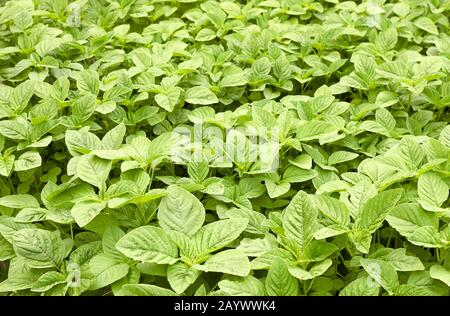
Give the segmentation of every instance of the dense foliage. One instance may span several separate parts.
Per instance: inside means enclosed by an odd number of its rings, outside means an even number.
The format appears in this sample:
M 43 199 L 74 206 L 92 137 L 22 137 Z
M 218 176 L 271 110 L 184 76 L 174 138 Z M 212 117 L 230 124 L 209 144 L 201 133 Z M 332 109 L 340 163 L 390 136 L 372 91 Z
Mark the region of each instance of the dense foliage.
M 178 1 L 148 0 L 0 0 L 0 291 L 5 295 L 449 295 L 450 278 L 450 210 L 449 206 L 450 98 L 450 0 L 351 1 L 323 0 Z

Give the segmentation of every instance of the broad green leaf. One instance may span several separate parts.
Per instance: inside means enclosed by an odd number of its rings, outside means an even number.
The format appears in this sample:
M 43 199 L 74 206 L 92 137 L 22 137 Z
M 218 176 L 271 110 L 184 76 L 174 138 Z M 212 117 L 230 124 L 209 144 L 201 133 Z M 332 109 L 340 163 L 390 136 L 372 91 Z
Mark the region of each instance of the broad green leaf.
M 183 293 L 189 286 L 195 282 L 202 272 L 193 267 L 190 267 L 185 264 L 181 262 L 178 262 L 173 265 L 170 265 L 167 269 L 167 279 L 170 285 L 174 291 L 178 294 Z
M 364 269 L 370 276 L 373 280 L 375 282 L 382 286 L 383 288 L 391 294 L 395 293 L 396 290 L 399 285 L 398 276 L 396 271 L 393 265 L 389 263 L 380 260 L 368 259 L 361 259 L 361 263 Z
M 80 157 L 77 164 L 76 175 L 82 180 L 99 188 L 103 186 L 107 179 L 111 169 L 111 161 L 88 155 Z
M 99 74 L 96 72 L 92 70 L 84 70 L 86 71 L 82 71 L 77 74 L 77 86 L 80 91 L 84 93 L 89 93 L 95 95 L 97 95 L 99 91 L 99 84 L 100 86 L 99 78 Z
M 293 198 L 283 212 L 283 226 L 286 236 L 296 241 L 300 247 L 306 246 L 313 238 L 313 236 L 318 227 L 318 218 L 317 220 L 318 213 L 317 209 L 314 205 L 312 198 L 306 193 L 300 190 Z
M 118 262 L 113 258 L 105 254 L 99 254 L 91 259 L 89 263 L 89 267 L 95 277 L 89 288 L 91 290 L 95 290 L 104 287 L 113 283 L 121 279 L 126 276 L 129 270 L 128 264 L 124 263 Z
M 261 296 L 265 295 L 265 288 L 263 283 L 258 279 L 251 275 L 244 277 L 227 277 L 226 279 L 222 280 L 218 283 L 219 288 L 223 291 L 228 295 L 239 296 Z
M 291 186 L 289 182 L 283 182 L 279 184 L 276 183 L 271 180 L 267 179 L 266 181 L 265 179 L 265 183 L 269 197 L 274 199 L 288 192 Z
M 421 16 L 423 17 L 420 17 L 416 20 L 414 21 L 414 25 L 421 29 L 426 31 L 432 34 L 436 35 L 440 34 L 438 32 L 438 30 L 435 24 L 430 18 Z
M 266 277 L 265 284 L 268 295 L 277 296 L 293 296 L 297 295 L 298 291 L 298 283 L 297 279 L 290 274 L 286 263 L 283 259 L 279 258 L 273 261 L 273 263 Z
M 191 236 L 197 232 L 202 226 L 205 219 L 205 210 L 202 204 L 195 196 L 179 186 L 169 186 L 167 190 L 168 194 L 162 198 L 158 208 L 158 216 L 159 224 L 165 229 L 178 231 L 184 233 L 189 236 Z
M 125 258 L 116 247 L 117 242 L 122 238 L 125 234 L 120 227 L 116 226 L 111 226 L 106 229 L 103 236 L 102 240 L 103 252 L 116 260 L 121 261 L 119 260 L 124 260 Z
M 408 237 L 418 229 L 425 226 L 429 226 L 433 227 L 437 230 L 439 223 L 439 218 L 434 214 L 426 211 L 422 209 L 420 205 L 416 203 L 402 203 L 393 208 L 390 212 L 386 217 L 386 219 L 390 226 L 397 230 L 402 236 Z
M 449 191 L 449 187 L 439 176 L 432 172 L 428 172 L 428 173 L 421 175 L 418 181 L 418 188 L 419 202 L 425 210 L 433 211 L 437 208 L 438 209 L 441 205 L 444 202 L 448 199 Z
M 247 276 L 250 272 L 250 263 L 246 255 L 242 251 L 234 249 L 225 250 L 213 255 L 206 260 L 204 264 L 200 265 L 193 265 L 197 269 L 206 272 L 219 272 L 243 277 Z
M 151 262 L 161 264 L 172 264 L 176 262 L 178 257 L 178 250 L 176 246 L 170 238 L 169 234 L 162 229 L 154 226 L 142 226 L 136 229 L 135 229 L 128 233 L 117 242 L 116 248 L 128 257 L 144 262 Z
M 331 221 L 344 227 L 350 223 L 350 212 L 347 206 L 341 201 L 331 197 L 323 195 L 319 195 L 314 197 L 316 202 L 316 206 L 323 215 L 324 216 Z
M 450 271 L 444 267 L 440 265 L 432 265 L 430 269 L 430 276 L 434 279 L 436 279 L 443 282 L 447 285 L 450 286 Z
M 170 89 L 164 93 L 160 93 L 155 95 L 155 100 L 158 105 L 165 110 L 169 112 L 172 112 L 175 108 L 179 100 L 179 98 L 181 93 L 179 89 Z
M 193 87 L 188 89 L 186 92 L 185 101 L 192 104 L 197 104 L 206 105 L 218 103 L 218 101 L 217 97 L 212 91 L 205 87 L 201 86 L 196 86 L 198 87 Z
M 14 165 L 15 157 L 14 155 L 0 155 L 0 175 L 5 176 L 3 177 L 8 177 L 13 169 Z
M 296 137 L 301 141 L 308 141 L 312 140 L 319 139 L 324 136 L 337 133 L 339 129 L 335 126 L 330 123 L 322 121 L 308 121 L 300 127 L 297 131 Z
M 98 150 L 102 149 L 102 141 L 95 135 L 91 133 L 84 129 L 77 131 L 71 130 L 67 130 L 65 136 L 65 141 L 67 148 L 71 155 L 75 157 L 87 154 L 94 150 Z M 105 136 L 107 140 L 110 136 L 106 137 L 106 134 Z
M 0 233 L 0 261 L 5 261 L 14 257 L 15 255 L 14 248 L 13 250 L 12 244 L 10 244 Z
M 26 208 L 39 208 L 40 206 L 39 202 L 38 201 L 34 196 L 27 194 L 15 194 L 17 195 L 12 195 L 0 197 L 0 205 L 6 207 L 19 209 Z
M 246 228 L 248 224 L 248 220 L 244 218 L 232 218 L 230 219 L 220 220 L 206 225 L 201 228 L 193 237 L 196 244 L 200 252 L 205 253 L 210 253 L 218 250 L 224 247 L 239 237 L 239 236 Z
M 309 280 L 319 276 L 323 274 L 329 269 L 332 264 L 332 260 L 328 259 L 325 260 L 321 262 L 317 263 L 315 263 L 309 270 L 305 270 L 297 266 L 289 266 L 288 269 L 289 273 L 296 278 L 300 280 Z
M 382 223 L 388 214 L 396 205 L 402 197 L 402 189 L 394 189 L 382 192 L 371 198 L 365 203 L 357 218 L 355 222 L 355 228 L 361 230 L 365 230 L 371 232 L 375 231 Z
M 412 243 L 416 245 L 425 247 L 434 248 L 439 248 L 445 246 L 441 239 L 439 232 L 435 227 L 431 226 L 424 226 L 417 229 L 412 233 L 408 236 L 408 240 Z
M 414 256 L 408 255 L 406 254 L 406 250 L 403 248 L 394 249 L 386 248 L 382 248 L 369 257 L 373 258 L 386 261 L 393 265 L 396 271 L 411 271 L 424 270 L 425 268 L 420 259 Z
M 349 161 L 354 159 L 358 157 L 359 155 L 354 153 L 343 151 L 336 151 L 338 152 L 333 152 L 330 156 L 328 160 L 328 164 L 331 165 L 333 165 Z
M 76 202 L 74 206 L 71 210 L 71 214 L 75 220 L 77 224 L 81 227 L 85 226 L 95 218 L 106 206 L 106 202 L 98 199 L 97 197 L 88 198 L 88 197 L 83 199 Z
M 112 129 L 108 131 L 105 135 L 101 140 L 103 149 L 110 150 L 118 149 L 121 145 L 126 132 L 126 128 L 124 124 L 122 123 Z
M 54 271 L 49 271 L 40 276 L 38 280 L 34 283 L 31 289 L 32 291 L 37 292 L 45 292 L 49 290 L 59 284 L 63 284 L 66 283 L 66 278 L 62 273 Z
M 0 121 L 0 135 L 3 135 L 4 137 L 16 140 L 23 140 L 27 139 L 30 131 L 29 130 L 29 123 L 21 117 L 19 117 L 13 120 L 6 120 Z
M 299 183 L 307 181 L 312 179 L 317 176 L 318 173 L 314 170 L 308 170 L 296 167 L 297 166 L 289 166 L 285 171 L 282 176 L 283 182 L 294 183 Z
M 27 152 L 26 152 L 18 157 L 14 162 L 14 171 L 23 171 L 33 169 L 39 167 L 42 163 L 42 159 L 38 152 L 31 151 Z
M 37 268 L 41 269 L 46 268 L 60 267 L 62 261 L 66 255 L 64 242 L 60 237 L 58 232 L 53 232 L 41 229 L 23 229 L 16 232 L 13 237 L 13 246 L 16 254 L 24 258 L 29 266 L 33 268 Z
M 371 277 L 366 275 L 367 276 L 360 277 L 353 281 L 349 283 L 340 291 L 339 296 L 379 296 L 380 285 L 374 281 Z

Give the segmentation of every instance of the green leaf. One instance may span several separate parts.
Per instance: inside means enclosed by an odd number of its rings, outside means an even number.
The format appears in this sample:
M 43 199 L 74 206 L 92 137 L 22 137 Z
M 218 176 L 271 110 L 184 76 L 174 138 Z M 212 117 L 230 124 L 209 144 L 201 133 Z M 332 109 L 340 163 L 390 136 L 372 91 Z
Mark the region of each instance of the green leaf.
M 205 210 L 202 204 L 195 196 L 179 186 L 172 185 L 174 186 L 169 186 L 167 190 L 168 194 L 162 198 L 158 208 L 158 216 L 159 224 L 165 229 L 178 231 L 190 236 L 196 233 L 202 226 L 205 219 Z
M 396 206 L 390 212 L 386 217 L 386 219 L 390 226 L 397 230 L 402 236 L 408 237 L 418 229 L 425 226 L 431 226 L 437 230 L 439 226 L 439 219 L 435 214 L 425 211 L 421 208 L 419 204 L 415 203 L 404 203 Z
M 43 208 L 23 208 L 16 216 L 14 221 L 23 223 L 44 221 L 46 219 L 47 215 L 47 210 Z
M 153 285 L 149 284 L 125 284 L 116 295 L 121 296 L 176 296 L 176 293 L 168 289 Z
M 0 234 L 0 261 L 5 261 L 14 257 L 15 255 L 14 249 L 13 248 L 11 244 Z
M 7 177 L 11 174 L 11 170 L 12 171 L 14 166 L 15 156 L 13 155 L 1 155 L 0 153 L 0 175 Z
M 434 279 L 436 279 L 443 282 L 448 286 L 450 286 L 450 271 L 448 270 L 444 267 L 440 265 L 434 265 L 430 267 L 430 276 Z
M 229 274 L 243 277 L 247 276 L 250 272 L 250 263 L 246 255 L 242 251 L 234 249 L 226 250 L 213 255 L 206 260 L 204 264 L 200 265 L 193 265 L 197 269 L 206 272 L 217 272 Z
M 23 229 L 16 232 L 13 237 L 13 246 L 16 254 L 24 258 L 29 266 L 33 268 L 37 268 L 41 269 L 46 268 L 60 267 L 62 261 L 66 255 L 64 242 L 62 240 L 59 236 L 59 232 L 53 232 L 41 229 Z
M 296 167 L 297 166 L 289 166 L 285 171 L 282 176 L 283 182 L 294 183 L 298 183 L 305 182 L 314 178 L 318 175 L 317 171 L 313 170 L 308 170 Z
M 244 277 L 227 277 L 227 279 L 221 280 L 218 284 L 219 288 L 223 291 L 228 295 L 237 296 L 261 296 L 265 295 L 265 288 L 263 283 L 258 279 L 251 275 Z
M 439 208 L 443 202 L 447 201 L 449 193 L 449 187 L 439 176 L 432 172 L 428 172 L 422 175 L 421 175 L 418 181 L 418 188 L 419 202 L 423 208 L 430 211 L 439 210 Z
M 265 179 L 265 183 L 269 197 L 273 199 L 278 197 L 288 192 L 291 186 L 290 183 L 286 182 L 282 182 L 278 184 L 274 182 L 269 179 Z
M 206 105 L 218 103 L 218 99 L 217 97 L 212 91 L 205 87 L 201 86 L 196 86 L 198 87 L 194 87 L 187 89 L 185 97 L 185 101 L 192 104 L 197 104 Z
M 339 129 L 337 127 L 330 123 L 322 121 L 308 121 L 303 124 L 297 131 L 296 138 L 301 141 L 308 141 L 317 139 L 337 133 Z
M 38 201 L 34 196 L 27 194 L 15 194 L 17 195 L 12 195 L 0 197 L 0 205 L 6 207 L 18 209 L 29 208 L 39 208 L 40 206 L 39 202 Z
M 101 188 L 104 184 L 108 178 L 111 168 L 111 161 L 88 155 L 86 156 L 81 156 L 79 159 L 77 164 L 76 175 L 82 180 L 99 188 Z
M 100 139 L 95 135 L 89 132 L 86 129 L 82 129 L 78 131 L 71 130 L 67 130 L 65 136 L 65 141 L 67 148 L 71 155 L 75 157 L 87 154 L 94 150 L 98 150 L 102 149 L 102 143 Z
M 14 162 L 14 171 L 23 171 L 33 169 L 39 167 L 42 163 L 42 159 L 38 152 L 31 151 L 27 152 L 26 152 L 18 157 Z
M 426 269 L 418 257 L 406 255 L 406 249 L 402 248 L 395 249 L 385 248 L 381 248 L 380 250 L 372 254 L 370 257 L 375 259 L 382 260 L 386 261 L 393 265 L 396 271 L 412 271 L 422 270 Z
M 11 95 L 10 104 L 11 109 L 16 113 L 20 113 L 27 107 L 30 100 L 34 93 L 33 82 L 31 81 L 25 81 L 16 87 L 15 87 Z
M 373 280 L 375 282 L 382 286 L 383 288 L 391 294 L 395 293 L 396 290 L 399 285 L 398 276 L 396 271 L 392 264 L 379 260 L 369 259 L 365 259 L 361 259 L 361 263 L 364 269 L 370 276 Z
M 438 30 L 435 24 L 432 20 L 427 17 L 419 17 L 418 19 L 414 21 L 414 25 L 421 29 L 426 31 L 432 34 L 436 35 L 440 34 L 438 32 Z
M 282 258 L 278 258 L 274 260 L 265 280 L 265 284 L 268 295 L 275 296 L 293 296 L 297 295 L 298 291 L 298 280 L 289 273 L 287 264 Z
M 207 28 L 203 28 L 205 29 L 201 29 L 197 34 L 195 38 L 195 40 L 201 42 L 205 41 L 209 41 L 215 38 L 217 33 L 212 30 Z
M 86 70 L 79 72 L 77 75 L 77 88 L 82 92 L 86 94 L 92 94 L 96 96 L 98 94 L 99 90 L 100 81 L 99 80 L 99 74 L 96 72 L 92 70 Z
M 294 165 L 297 167 L 304 169 L 311 169 L 312 165 L 312 157 L 306 154 L 302 154 L 291 160 L 289 160 L 289 163 Z
M 311 198 L 307 193 L 300 191 L 294 196 L 289 204 L 283 212 L 283 226 L 286 236 L 296 241 L 300 247 L 306 246 L 313 238 L 314 234 L 318 228 L 318 218 L 317 220 L 318 212 L 316 207 L 315 207 Z
M 359 155 L 354 153 L 343 151 L 336 151 L 331 154 L 328 160 L 328 163 L 330 166 L 333 165 L 349 161 L 354 159 L 358 157 Z
M 198 248 L 201 253 L 210 253 L 218 250 L 224 247 L 239 237 L 239 236 L 246 228 L 248 224 L 248 220 L 244 218 L 230 218 L 232 219 L 219 220 L 204 226 L 196 233 L 193 237 Z
M 84 95 L 74 100 L 71 106 L 72 114 L 76 124 L 78 125 L 88 120 L 94 113 L 97 107 L 96 99 L 94 95 L 88 94 L 89 95 Z
M 189 286 L 195 282 L 202 272 L 181 262 L 178 262 L 173 265 L 170 265 L 167 270 L 167 278 L 170 285 L 174 291 L 178 294 L 183 293 Z
M 252 71 L 253 71 L 258 75 L 267 75 L 270 73 L 272 65 L 267 57 L 262 57 L 255 61 L 252 65 Z
M 21 117 L 19 117 L 13 120 L 6 120 L 0 121 L 0 135 L 3 135 L 4 137 L 16 140 L 24 140 L 28 138 L 29 132 L 29 123 Z
M 300 280 L 308 280 L 313 279 L 323 274 L 329 269 L 332 264 L 333 263 L 331 259 L 327 259 L 323 261 L 318 263 L 315 263 L 308 271 L 301 268 L 297 266 L 292 266 L 288 267 L 288 270 L 290 274 Z
M 93 220 L 106 206 L 106 202 L 98 199 L 96 196 L 91 198 L 87 197 L 76 202 L 74 206 L 71 210 L 71 214 L 75 220 L 77 224 L 81 227 L 85 226 Z
M 242 86 L 248 83 L 248 81 L 244 72 L 240 72 L 238 73 L 234 73 L 226 75 L 221 79 L 220 84 L 221 87 L 235 87 Z
M 382 223 L 389 212 L 394 208 L 401 198 L 403 190 L 401 189 L 393 189 L 386 191 L 382 192 L 371 198 L 365 203 L 357 218 L 355 222 L 355 228 L 359 230 L 365 230 L 369 232 L 374 232 Z
M 348 284 L 340 291 L 339 296 L 379 296 L 380 285 L 372 280 L 370 276 L 364 276 L 356 279 Z
M 32 291 L 37 292 L 45 292 L 49 290 L 59 284 L 63 284 L 66 283 L 66 278 L 62 273 L 54 271 L 49 271 L 40 276 L 38 280 L 34 283 L 31 289 Z
M 116 248 L 128 257 L 138 261 L 162 264 L 173 264 L 177 261 L 178 255 L 178 251 L 177 247 L 168 234 L 163 229 L 153 226 L 142 226 L 135 229 L 128 233 L 116 243 Z
M 103 235 L 102 242 L 103 252 L 109 256 L 109 257 L 113 258 L 118 261 L 124 261 L 126 258 L 120 252 L 116 247 L 117 242 L 126 234 L 117 226 L 109 226 L 105 231 Z
M 344 227 L 349 225 L 350 221 L 350 212 L 347 206 L 341 201 L 331 197 L 323 195 L 315 196 L 316 206 L 325 217 L 335 223 L 340 225 Z
M 195 162 L 197 161 L 190 161 L 188 164 L 187 172 L 188 172 L 190 178 L 194 180 L 194 181 L 198 183 L 202 183 L 208 176 L 210 169 L 209 171 L 208 163 L 205 161 Z
M 435 227 L 429 226 L 424 226 L 415 230 L 413 233 L 408 236 L 408 240 L 412 243 L 419 246 L 434 248 L 439 248 L 444 246 L 444 244 L 441 240 L 439 232 Z
M 165 110 L 169 112 L 172 112 L 175 108 L 179 100 L 180 94 L 181 94 L 180 89 L 177 89 L 173 88 L 168 90 L 163 93 L 159 93 L 155 95 L 155 100 L 158 105 Z
M 126 129 L 125 124 L 121 123 L 115 127 L 107 132 L 103 138 L 101 142 L 102 142 L 102 148 L 106 150 L 110 150 L 119 149 L 122 143 L 124 137 L 126 133 Z
M 118 262 L 113 258 L 105 254 L 99 254 L 91 259 L 89 263 L 89 267 L 91 271 L 95 277 L 90 286 L 89 290 L 95 290 L 104 287 L 113 283 L 123 278 L 128 274 L 129 268 L 128 264 L 124 263 Z

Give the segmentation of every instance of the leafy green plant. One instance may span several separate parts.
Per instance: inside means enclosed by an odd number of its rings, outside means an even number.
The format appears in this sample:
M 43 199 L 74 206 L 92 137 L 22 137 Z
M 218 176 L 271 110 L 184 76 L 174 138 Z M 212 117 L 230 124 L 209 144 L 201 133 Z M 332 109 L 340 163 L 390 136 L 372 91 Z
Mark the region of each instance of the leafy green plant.
M 350 1 L 326 0 L 170 1 L 122 0 L 17 0 L 0 2 L 0 295 L 371 295 L 449 295 L 450 282 L 450 219 L 449 196 L 450 174 L 450 37 L 449 26 L 450 6 L 449 0 L 401 1 L 378 0 Z

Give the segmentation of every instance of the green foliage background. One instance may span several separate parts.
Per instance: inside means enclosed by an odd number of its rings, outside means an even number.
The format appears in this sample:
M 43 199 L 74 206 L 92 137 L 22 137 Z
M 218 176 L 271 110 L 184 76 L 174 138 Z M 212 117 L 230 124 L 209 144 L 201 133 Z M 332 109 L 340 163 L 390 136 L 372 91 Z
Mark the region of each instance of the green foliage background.
M 0 294 L 11 295 L 449 295 L 450 279 L 449 143 L 450 63 L 449 0 L 354 1 L 274 0 L 227 1 L 77 0 L 0 0 Z M 195 134 L 194 124 L 222 130 L 253 129 L 269 140 L 263 151 L 278 164 L 274 171 L 260 161 L 220 161 L 213 134 L 204 133 L 200 141 L 206 149 L 199 162 L 189 157 L 194 148 L 181 146 L 190 138 L 180 130 Z M 255 144 L 243 134 L 237 133 L 233 143 L 243 157 L 249 157 Z M 175 160 L 173 148 L 186 149 Z

